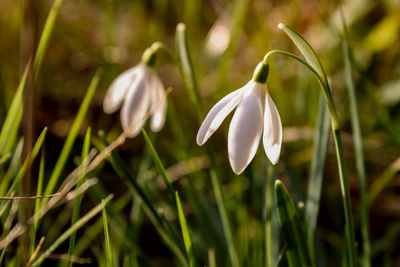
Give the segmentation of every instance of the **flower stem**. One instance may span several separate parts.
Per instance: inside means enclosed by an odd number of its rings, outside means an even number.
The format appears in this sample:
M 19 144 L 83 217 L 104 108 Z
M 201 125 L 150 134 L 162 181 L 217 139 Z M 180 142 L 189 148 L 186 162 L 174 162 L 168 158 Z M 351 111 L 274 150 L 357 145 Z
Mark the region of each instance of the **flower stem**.
M 297 60 L 309 69 L 316 77 L 321 86 L 329 109 L 333 134 L 335 143 L 339 174 L 345 216 L 346 226 L 346 238 L 349 256 L 349 266 L 356 266 L 357 262 L 357 258 L 355 246 L 355 241 L 354 226 L 352 214 L 350 194 L 348 179 L 345 166 L 343 151 L 343 147 L 340 132 L 340 127 L 335 106 L 331 92 L 331 89 L 325 73 L 323 77 L 318 73 L 316 69 L 303 59 L 289 52 L 278 50 L 272 50 L 266 54 L 263 60 L 263 64 L 268 64 L 269 57 L 273 54 L 280 54 L 288 56 Z

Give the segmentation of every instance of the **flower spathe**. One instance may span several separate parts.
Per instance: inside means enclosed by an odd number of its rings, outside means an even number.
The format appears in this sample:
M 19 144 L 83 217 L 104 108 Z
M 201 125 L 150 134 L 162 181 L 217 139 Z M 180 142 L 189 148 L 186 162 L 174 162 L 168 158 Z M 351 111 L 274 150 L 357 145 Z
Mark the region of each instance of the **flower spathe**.
M 105 113 L 114 113 L 122 104 L 121 115 L 121 123 L 124 131 L 128 137 L 134 137 L 140 132 L 150 111 L 152 113 L 150 127 L 152 131 L 159 131 L 163 126 L 165 121 L 166 111 L 165 89 L 161 81 L 154 71 L 153 68 L 141 62 L 139 65 L 125 71 L 115 79 L 109 88 L 104 98 L 103 107 Z
M 197 135 L 197 140 L 198 145 L 203 145 L 208 139 L 219 127 L 225 118 L 236 108 L 236 109 L 229 127 L 228 138 L 228 149 L 229 159 L 232 169 L 236 174 L 240 174 L 248 165 L 256 154 L 262 135 L 263 137 L 263 144 L 265 152 L 272 164 L 276 164 L 279 159 L 282 141 L 282 126 L 280 117 L 277 109 L 272 99 L 269 94 L 265 83 L 268 72 L 264 73 L 265 78 L 259 79 L 257 75 L 262 67 L 267 67 L 261 63 L 257 67 L 252 80 L 243 87 L 232 92 L 220 100 L 210 111 L 207 115 L 200 128 Z

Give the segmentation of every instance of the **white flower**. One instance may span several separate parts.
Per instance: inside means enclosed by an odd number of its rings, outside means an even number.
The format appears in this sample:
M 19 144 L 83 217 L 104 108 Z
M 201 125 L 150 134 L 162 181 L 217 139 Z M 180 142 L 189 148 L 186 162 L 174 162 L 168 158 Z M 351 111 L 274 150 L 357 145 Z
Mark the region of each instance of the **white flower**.
M 152 115 L 150 125 L 152 131 L 159 131 L 163 126 L 165 121 L 166 111 L 165 89 L 161 81 L 152 68 L 142 63 L 134 67 L 125 71 L 115 79 L 109 88 L 104 98 L 103 107 L 105 113 L 112 113 L 119 109 L 122 103 L 121 116 L 121 124 L 128 137 L 135 137 L 140 131 L 144 123 L 149 112 L 154 112 Z
M 267 66 L 265 64 L 266 69 L 265 80 L 259 82 L 254 78 L 262 66 L 261 62 L 257 67 L 252 80 L 243 87 L 230 93 L 219 101 L 210 111 L 206 117 L 199 130 L 197 136 L 197 140 L 198 145 L 203 145 L 208 139 L 219 127 L 228 114 L 236 107 L 237 107 L 230 124 L 228 136 L 228 147 L 229 159 L 232 169 L 236 174 L 240 174 L 248 165 L 256 154 L 262 136 L 263 134 L 263 143 L 265 152 L 272 164 L 276 164 L 279 159 L 282 141 L 282 126 L 280 117 L 277 109 L 272 99 L 269 94 L 265 83 L 268 72 Z

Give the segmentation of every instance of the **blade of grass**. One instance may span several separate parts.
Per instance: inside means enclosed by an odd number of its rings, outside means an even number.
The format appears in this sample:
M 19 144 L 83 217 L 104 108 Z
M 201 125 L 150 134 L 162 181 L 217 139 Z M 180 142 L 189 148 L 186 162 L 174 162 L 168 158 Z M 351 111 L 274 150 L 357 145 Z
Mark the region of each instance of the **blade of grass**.
M 75 232 L 83 226 L 92 218 L 98 213 L 102 211 L 107 203 L 112 199 L 113 195 L 111 194 L 103 201 L 91 210 L 84 216 L 80 219 L 53 242 L 51 246 L 40 256 L 35 260 L 32 266 L 35 267 L 40 265 L 49 255 L 73 233 Z
M 203 112 L 202 103 L 193 67 L 191 60 L 187 42 L 185 25 L 181 23 L 177 25 L 176 34 L 176 43 L 178 54 L 178 59 L 180 70 L 191 100 L 196 107 L 197 117 L 200 123 L 204 117 Z M 210 171 L 210 175 L 214 192 L 216 198 L 218 209 L 220 214 L 227 247 L 229 252 L 230 259 L 233 267 L 239 267 L 239 259 L 233 241 L 232 233 L 222 193 L 221 185 L 217 173 L 215 157 L 209 144 L 207 144 L 207 152 L 210 158 L 212 167 Z
M 186 28 L 183 23 L 179 23 L 176 28 L 176 45 L 178 56 L 179 67 L 185 84 L 189 94 L 190 99 L 195 105 L 196 110 L 200 120 L 202 119 L 203 115 L 202 103 L 194 71 L 193 66 L 188 47 L 186 35 Z
M 78 195 L 74 200 L 74 204 L 71 219 L 71 225 L 75 224 L 79 217 L 81 202 L 82 202 L 83 194 Z M 88 128 L 88 129 L 85 136 L 83 145 L 82 149 L 81 158 L 82 163 L 86 160 L 89 152 L 90 146 L 91 128 Z M 76 237 L 76 233 L 73 233 L 70 238 L 68 254 L 71 256 L 74 250 Z M 84 181 L 84 176 L 80 176 L 76 186 L 77 189 L 83 185 Z M 73 262 L 69 260 L 69 266 L 71 267 L 73 264 Z M 84 167 L 87 164 L 83 164 Z M 84 173 L 84 170 L 82 170 L 82 173 Z
M 6 154 L 11 151 L 6 151 L 6 147 L 12 139 L 13 132 L 15 132 L 19 125 L 22 117 L 23 99 L 23 93 L 25 86 L 29 69 L 29 62 L 21 78 L 16 92 L 14 96 L 11 104 L 8 110 L 8 112 L 0 133 L 0 155 Z
M 176 194 L 175 196 L 178 214 L 179 219 L 183 237 L 186 250 L 189 260 L 189 265 L 192 267 L 196 266 L 196 264 L 193 247 L 192 246 L 192 242 L 190 237 L 189 228 L 188 228 L 184 212 L 183 211 L 181 201 L 178 193 L 176 190 Z
M 363 244 L 362 265 L 365 267 L 371 266 L 371 247 L 369 235 L 369 223 L 368 206 L 366 192 L 366 178 L 365 167 L 361 129 L 358 114 L 358 107 L 355 93 L 355 89 L 352 72 L 351 52 L 348 43 L 348 39 L 345 20 L 342 12 L 342 22 L 344 31 L 344 35 L 342 39 L 343 54 L 345 63 L 345 79 L 348 91 L 350 110 L 350 117 L 353 131 L 354 149 L 356 164 L 356 168 L 359 180 L 360 192 L 360 209 L 361 229 Z
M 15 150 L 14 150 L 10 165 L 7 171 L 3 177 L 1 182 L 0 185 L 0 195 L 4 196 L 5 195 L 11 179 L 15 177 L 17 174 L 21 166 L 21 160 L 23 148 L 23 138 L 21 138 L 17 145 Z
M 170 182 L 168 177 L 164 166 L 159 157 L 157 152 L 154 147 L 149 137 L 144 129 L 142 129 L 142 133 L 144 137 L 147 146 L 155 164 L 166 186 L 173 201 L 175 198 L 174 190 Z
M 317 123 L 315 129 L 313 145 L 313 152 L 307 196 L 306 205 L 306 219 L 308 226 L 308 243 L 313 261 L 315 260 L 314 249 L 314 241 L 316 237 L 316 227 L 319 209 L 324 167 L 327 149 L 330 125 L 329 120 L 329 115 L 326 103 L 321 95 L 318 112 Z
M 36 53 L 34 61 L 33 67 L 35 74 L 35 79 L 36 79 L 39 73 L 43 60 L 46 51 L 48 46 L 50 37 L 53 31 L 56 19 L 59 12 L 59 10 L 64 0 L 55 0 L 47 17 L 41 36 Z
M 66 162 L 76 138 L 80 128 L 88 110 L 91 101 L 99 83 L 102 74 L 102 70 L 98 69 L 95 74 L 90 84 L 86 94 L 83 100 L 76 117 L 74 122 L 70 130 L 61 152 L 53 171 L 50 177 L 44 193 L 46 195 L 52 194 L 56 186 L 64 168 Z M 44 201 L 41 202 L 44 203 Z
M 106 257 L 107 267 L 111 267 L 113 266 L 112 261 L 112 253 L 111 248 L 109 235 L 107 218 L 107 214 L 105 209 L 103 205 L 102 215 L 103 219 L 103 224 L 105 240 Z M 104 200 L 101 201 L 104 202 Z
M 95 239 L 100 235 L 103 228 L 103 218 L 98 218 L 93 224 L 85 228 L 84 232 L 80 238 L 77 242 L 73 253 L 76 256 L 81 256 Z M 110 206 L 114 205 L 115 212 L 120 213 L 123 209 L 127 207 L 130 202 L 131 198 L 130 192 L 116 200 L 110 203 L 106 206 L 106 210 Z M 113 221 L 112 217 L 110 217 L 111 221 L 110 223 L 115 226 L 111 230 L 118 228 L 124 228 L 121 225 Z M 122 236 L 118 236 L 118 238 L 123 238 Z
M 125 165 L 118 154 L 114 151 L 106 158 L 123 181 L 124 181 L 131 186 L 132 190 L 142 199 L 143 203 L 143 208 L 146 214 L 162 238 L 166 244 L 171 250 L 175 255 L 182 265 L 189 266 L 189 265 L 184 255 L 184 253 L 181 247 L 177 242 L 178 238 L 176 236 L 172 236 L 172 232 L 169 227 L 167 222 L 161 218 L 154 207 L 151 203 L 147 196 L 141 188 L 137 183 L 137 181 L 133 178 L 134 176 L 130 171 Z M 108 146 L 108 142 L 103 134 L 102 142 L 94 142 L 95 146 L 101 151 L 107 146 Z
M 47 131 L 47 127 L 42 130 L 42 131 L 37 140 L 33 148 L 31 153 L 25 160 L 23 164 L 15 178 L 12 184 L 8 190 L 7 195 L 11 195 L 11 194 L 16 188 L 19 184 L 24 176 L 28 165 L 35 159 L 41 148 L 45 138 Z
M 289 194 L 285 187 L 281 181 L 277 180 L 275 183 L 275 198 L 278 211 L 279 218 L 280 224 L 283 230 L 282 232 L 288 245 L 287 252 L 287 256 L 290 266 L 312 266 L 306 241 L 305 235 L 303 235 L 300 224 L 301 224 L 297 211 Z
M 287 248 L 287 243 L 285 243 L 281 250 L 281 251 L 278 255 L 276 261 L 275 259 L 275 264 L 272 266 L 276 267 L 280 266 L 281 262 L 281 259 L 282 261 L 284 255 L 285 255 Z
M 45 152 L 44 148 L 42 148 L 40 161 L 39 166 L 39 172 L 37 185 L 36 196 L 41 196 L 43 187 L 43 181 L 45 165 Z M 33 226 L 31 229 L 31 254 L 33 253 L 35 249 L 36 239 L 36 234 L 38 226 L 38 222 L 34 222 Z M 34 209 L 34 213 L 38 213 L 40 206 L 40 199 L 36 199 L 35 202 Z

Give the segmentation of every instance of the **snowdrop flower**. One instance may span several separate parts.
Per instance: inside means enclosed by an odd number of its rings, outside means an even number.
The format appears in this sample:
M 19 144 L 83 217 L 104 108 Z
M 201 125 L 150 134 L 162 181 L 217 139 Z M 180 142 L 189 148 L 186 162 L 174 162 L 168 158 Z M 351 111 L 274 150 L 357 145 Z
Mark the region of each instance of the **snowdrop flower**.
M 165 89 L 160 79 L 156 74 L 154 70 L 155 54 L 158 49 L 157 44 L 154 44 L 144 52 L 141 63 L 136 66 L 125 71 L 121 74 L 113 81 L 106 94 L 104 99 L 103 106 L 105 113 L 112 113 L 119 109 L 122 104 L 121 115 L 121 120 L 122 128 L 128 137 L 135 137 L 140 131 L 144 124 L 149 112 L 153 113 L 151 117 L 150 126 L 152 131 L 159 131 L 163 126 L 165 121 L 166 111 Z
M 271 97 L 265 84 L 268 74 L 268 64 L 261 62 L 255 70 L 251 81 L 241 88 L 230 93 L 220 100 L 210 111 L 206 117 L 199 130 L 197 136 L 197 140 L 198 145 L 203 145 L 208 139 L 218 128 L 226 117 L 236 108 L 236 110 L 231 121 L 228 134 L 228 149 L 229 159 L 232 169 L 236 174 L 240 174 L 248 165 L 256 154 L 262 135 L 265 152 L 272 164 L 276 164 L 279 159 L 281 149 L 282 137 L 282 126 L 280 117 L 277 109 Z

